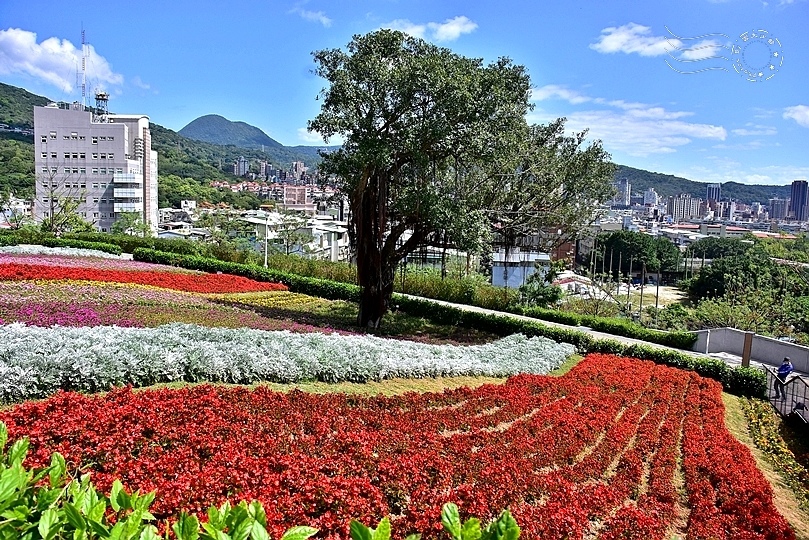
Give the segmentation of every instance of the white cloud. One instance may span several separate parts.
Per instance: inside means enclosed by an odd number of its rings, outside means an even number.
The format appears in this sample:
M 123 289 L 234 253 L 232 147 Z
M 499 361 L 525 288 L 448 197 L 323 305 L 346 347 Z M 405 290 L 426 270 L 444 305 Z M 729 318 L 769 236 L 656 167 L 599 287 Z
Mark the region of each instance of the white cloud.
M 589 138 L 602 140 L 606 149 L 611 152 L 618 151 L 634 156 L 647 156 L 653 154 L 664 154 L 676 152 L 677 148 L 689 144 L 694 139 L 704 139 L 725 140 L 727 133 L 723 127 L 708 124 L 692 123 L 674 119 L 646 118 L 626 112 L 607 110 L 592 110 L 568 114 L 566 127 L 573 132 L 589 129 Z M 550 114 L 544 115 L 540 113 L 529 117 L 530 121 L 546 122 L 555 119 L 556 115 Z
M 433 39 L 439 42 L 450 41 L 454 41 L 463 34 L 467 34 L 472 32 L 479 26 L 465 16 L 458 16 L 451 19 L 448 19 L 442 23 L 437 23 L 431 22 L 427 24 L 432 33 Z
M 747 123 L 745 128 L 740 128 L 731 130 L 731 134 L 742 136 L 756 136 L 765 135 L 769 136 L 777 134 L 777 130 L 775 127 L 750 123 Z
M 316 22 L 327 28 L 331 26 L 333 21 L 328 17 L 327 17 L 323 11 L 312 11 L 303 9 L 299 7 L 296 7 L 291 10 L 291 13 L 295 13 L 304 19 L 311 22 Z
M 141 76 L 136 76 L 131 79 L 132 84 L 139 88 L 140 88 L 144 90 L 148 90 L 152 87 L 150 85 L 142 81 L 143 80 L 139 77 Z
M 585 96 L 574 90 L 571 90 L 561 85 L 547 85 L 540 88 L 532 89 L 531 99 L 534 101 L 541 101 L 546 99 L 557 98 L 562 99 L 571 103 L 576 104 L 591 101 L 592 98 Z
M 22 74 L 38 79 L 58 88 L 64 92 L 70 92 L 74 90 L 77 70 L 82 66 L 82 50 L 74 46 L 70 41 L 52 37 L 38 43 L 36 33 L 16 28 L 10 28 L 6 30 L 0 30 L 0 74 Z M 96 89 L 105 89 L 107 85 L 118 86 L 124 83 L 124 76 L 114 72 L 108 61 L 97 53 L 92 45 L 87 45 L 88 55 L 86 63 L 86 80 Z
M 783 118 L 795 120 L 800 125 L 804 127 L 809 127 L 809 106 L 805 105 L 798 105 L 785 108 L 783 114 Z
M 621 52 L 626 54 L 637 53 L 643 56 L 660 56 L 675 48 L 680 48 L 684 45 L 678 39 L 652 35 L 651 28 L 631 22 L 619 27 L 610 27 L 602 29 L 599 41 L 590 45 L 591 49 L 607 54 Z
M 459 16 L 446 20 L 442 23 L 430 22 L 422 24 L 414 23 L 407 19 L 397 19 L 383 25 L 380 27 L 404 32 L 412 36 L 423 39 L 429 39 L 433 41 L 440 42 L 454 41 L 462 35 L 473 32 L 479 25 L 465 16 Z
M 416 24 L 406 19 L 397 19 L 382 25 L 382 28 L 397 30 L 418 38 L 424 39 L 426 34 L 427 26 L 423 24 Z
M 315 131 L 308 131 L 306 127 L 297 128 L 297 135 L 300 142 L 309 145 L 321 146 L 326 144 L 330 145 L 339 145 L 343 144 L 343 138 L 337 135 L 330 137 L 328 143 L 325 143 L 322 135 Z

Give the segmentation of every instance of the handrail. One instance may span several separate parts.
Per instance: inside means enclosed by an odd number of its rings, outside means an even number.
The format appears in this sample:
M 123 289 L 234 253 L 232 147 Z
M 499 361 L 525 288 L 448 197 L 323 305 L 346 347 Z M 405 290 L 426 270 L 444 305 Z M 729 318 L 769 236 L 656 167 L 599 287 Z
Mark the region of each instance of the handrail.
M 776 399 L 774 395 L 775 393 L 776 383 L 781 381 L 777 374 L 777 370 L 769 366 L 762 366 L 766 374 L 768 391 L 770 394 L 769 401 L 781 415 L 785 417 L 793 413 L 806 423 L 809 423 L 809 382 L 802 376 L 794 376 L 788 379 L 783 385 L 783 389 L 786 394 L 786 399 Z

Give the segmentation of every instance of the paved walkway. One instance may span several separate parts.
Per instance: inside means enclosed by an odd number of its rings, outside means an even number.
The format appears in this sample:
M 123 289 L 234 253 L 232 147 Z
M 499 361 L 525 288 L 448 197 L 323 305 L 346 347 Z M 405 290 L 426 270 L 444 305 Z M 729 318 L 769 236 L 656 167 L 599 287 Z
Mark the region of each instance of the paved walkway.
M 706 354 L 693 351 L 680 349 L 627 337 L 610 334 L 594 330 L 588 327 L 567 325 L 521 315 L 462 304 L 456 304 L 444 301 L 408 295 L 402 295 L 414 299 L 427 301 L 468 311 L 494 315 L 505 316 L 553 327 L 584 332 L 598 339 L 607 339 L 620 342 L 629 345 L 645 345 L 653 348 L 676 351 L 699 358 L 714 358 L 722 360 L 732 367 L 741 366 L 742 357 L 723 352 Z M 763 369 L 764 364 L 756 361 L 750 361 L 751 367 Z M 795 371 L 795 376 L 806 376 L 806 374 Z

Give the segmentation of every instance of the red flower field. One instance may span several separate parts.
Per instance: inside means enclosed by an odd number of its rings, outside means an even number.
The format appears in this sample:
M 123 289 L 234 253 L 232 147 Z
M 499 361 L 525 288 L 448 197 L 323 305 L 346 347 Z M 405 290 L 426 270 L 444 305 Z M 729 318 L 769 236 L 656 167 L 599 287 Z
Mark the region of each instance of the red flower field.
M 464 513 L 489 518 L 509 506 L 528 539 L 667 539 L 677 534 L 690 539 L 764 540 L 791 539 L 795 536 L 773 505 L 771 489 L 747 449 L 735 440 L 724 426 L 720 384 L 692 373 L 616 356 L 590 355 L 563 378 L 520 375 L 503 384 L 429 394 L 369 398 L 207 386 L 137 392 L 125 388 L 100 397 L 61 393 L 45 401 L 21 404 L 0 413 L 13 437 L 31 437 L 30 464 L 44 465 L 53 451 L 61 451 L 70 463 L 81 464 L 104 491 L 119 477 L 129 489 L 158 490 L 153 512 L 160 520 L 185 509 L 197 512 L 225 500 L 258 499 L 266 505 L 271 533 L 278 535 L 289 525 L 305 524 L 320 528 L 320 536 L 348 537 L 349 518 L 375 523 L 384 515 L 392 515 L 395 536 L 418 530 L 428 538 L 439 536 L 441 503 L 455 501 Z
M 138 284 L 188 292 L 207 293 L 234 293 L 264 291 L 284 291 L 289 290 L 284 284 L 261 282 L 238 276 L 223 274 L 197 274 L 153 271 L 100 269 L 62 266 L 42 265 L 8 262 L 3 262 L 0 266 L 0 280 L 81 280 Z

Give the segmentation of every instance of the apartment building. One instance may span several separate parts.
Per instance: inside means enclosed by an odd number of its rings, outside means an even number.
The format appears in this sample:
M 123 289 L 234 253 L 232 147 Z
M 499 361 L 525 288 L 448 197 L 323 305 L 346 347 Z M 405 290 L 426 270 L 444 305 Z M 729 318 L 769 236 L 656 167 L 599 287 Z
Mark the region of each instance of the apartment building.
M 98 94 L 96 98 L 97 106 L 95 112 L 79 103 L 53 103 L 43 107 L 34 107 L 34 136 L 36 179 L 36 193 L 34 205 L 34 220 L 40 221 L 60 211 L 69 199 L 77 203 L 76 212 L 101 232 L 109 232 L 122 212 L 138 212 L 156 233 L 158 221 L 157 188 L 158 171 L 157 152 L 152 150 L 148 115 L 119 115 L 106 113 L 106 94 Z

